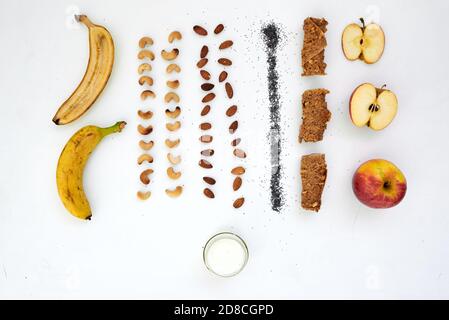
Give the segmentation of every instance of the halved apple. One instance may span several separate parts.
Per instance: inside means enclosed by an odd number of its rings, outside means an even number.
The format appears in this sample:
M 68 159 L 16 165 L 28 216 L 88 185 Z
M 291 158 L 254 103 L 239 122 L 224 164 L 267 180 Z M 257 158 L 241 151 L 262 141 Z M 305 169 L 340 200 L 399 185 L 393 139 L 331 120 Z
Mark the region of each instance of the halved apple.
M 351 120 L 356 126 L 361 127 L 366 125 L 375 130 L 382 130 L 390 124 L 396 115 L 398 106 L 398 102 L 395 94 L 389 90 L 384 89 L 384 87 L 380 88 L 380 89 L 369 83 L 365 83 L 360 85 L 355 89 L 350 98 L 349 109 Z
M 384 33 L 381 27 L 375 23 L 371 23 L 365 26 L 364 20 L 361 17 L 362 26 L 354 23 L 348 25 L 344 30 L 342 36 L 342 48 L 345 56 L 348 60 L 353 61 L 359 59 L 363 60 L 365 63 L 370 64 L 377 62 L 379 60 L 383 53 L 385 45 L 385 38 Z

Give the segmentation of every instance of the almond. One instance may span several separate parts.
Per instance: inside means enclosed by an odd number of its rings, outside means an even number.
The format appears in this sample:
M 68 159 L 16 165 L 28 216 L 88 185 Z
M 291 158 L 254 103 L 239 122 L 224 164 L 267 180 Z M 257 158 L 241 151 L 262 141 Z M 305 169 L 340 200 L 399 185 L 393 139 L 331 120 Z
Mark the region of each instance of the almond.
M 216 182 L 216 180 L 210 177 L 205 176 L 204 178 L 203 176 L 203 179 L 206 183 L 210 185 L 214 185 Z
M 241 198 L 236 199 L 233 204 L 233 207 L 237 209 L 241 207 L 244 204 L 245 200 L 242 196 Z
M 207 81 L 210 80 L 211 76 L 209 72 L 205 70 L 200 70 L 200 74 L 203 79 Z
M 236 157 L 241 158 L 246 158 L 246 154 L 243 150 L 239 149 L 234 149 L 233 153 Z
M 233 168 L 231 171 L 232 174 L 235 175 L 241 175 L 245 173 L 246 172 L 245 168 L 241 167 L 243 166 L 240 166 Z
M 199 162 L 199 166 L 206 169 L 210 169 L 213 168 L 212 164 L 206 160 L 202 159 Z
M 203 58 L 201 59 L 197 62 L 197 66 L 198 68 L 202 68 L 208 63 L 208 59 L 207 58 Z
M 225 84 L 225 88 L 227 95 L 229 99 L 232 99 L 233 95 L 233 88 L 229 82 L 226 82 Z
M 206 116 L 210 111 L 210 105 L 206 105 L 206 107 L 205 105 L 201 111 L 201 116 Z
M 241 185 L 242 185 L 242 181 L 241 177 L 238 176 L 234 179 L 233 184 L 233 190 L 236 191 L 239 189 L 240 189 Z
M 226 49 L 232 46 L 233 45 L 233 41 L 231 40 L 227 40 L 223 42 L 222 42 L 219 47 L 220 50 Z
M 230 134 L 236 133 L 234 132 L 237 130 L 238 126 L 238 121 L 236 120 L 234 121 L 233 121 L 229 127 L 229 130 Z
M 213 156 L 214 152 L 214 150 L 212 149 L 206 149 L 201 151 L 201 155 L 206 156 Z
M 208 33 L 206 29 L 198 25 L 196 25 L 193 27 L 193 31 L 199 35 L 203 36 L 207 36 Z
M 229 74 L 225 71 L 222 71 L 219 76 L 219 81 L 220 83 L 226 80 L 226 79 L 228 75 Z
M 237 106 L 235 105 L 230 106 L 227 110 L 226 113 L 226 114 L 228 117 L 232 117 L 237 111 Z
M 205 103 L 212 101 L 214 99 L 216 95 L 213 93 L 209 93 L 203 97 L 202 102 Z
M 215 196 L 213 192 L 213 191 L 208 188 L 205 188 L 203 191 L 204 195 L 209 198 L 215 198 Z
M 205 122 L 203 123 L 201 123 L 199 127 L 200 127 L 201 130 L 208 130 L 212 128 L 212 127 L 211 123 Z
M 211 135 L 203 135 L 200 137 L 200 141 L 204 143 L 208 143 L 212 142 L 213 138 Z
M 214 33 L 217 34 L 221 33 L 224 29 L 224 25 L 222 24 L 218 24 L 214 30 Z
M 239 138 L 234 139 L 231 143 L 231 146 L 235 147 L 236 146 L 241 142 L 241 139 Z
M 232 65 L 232 61 L 230 59 L 224 58 L 220 58 L 219 60 L 218 58 L 218 63 L 225 66 L 230 66 Z
M 207 55 L 209 51 L 208 47 L 205 44 L 201 49 L 200 54 L 200 58 L 205 58 Z
M 214 84 L 210 83 L 204 83 L 201 85 L 201 89 L 204 91 L 209 91 L 213 89 L 214 88 Z

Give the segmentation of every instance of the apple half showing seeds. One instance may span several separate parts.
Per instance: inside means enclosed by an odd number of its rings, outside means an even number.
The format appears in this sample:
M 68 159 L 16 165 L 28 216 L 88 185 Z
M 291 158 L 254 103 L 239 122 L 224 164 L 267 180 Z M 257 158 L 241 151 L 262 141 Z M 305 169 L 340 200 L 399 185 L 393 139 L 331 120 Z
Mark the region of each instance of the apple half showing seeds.
M 350 98 L 349 107 L 350 116 L 353 123 L 358 127 L 367 126 L 374 130 L 382 130 L 390 124 L 396 115 L 398 107 L 398 101 L 396 96 L 392 91 L 384 89 L 384 87 L 380 88 L 380 89 L 369 83 L 365 83 L 360 85 L 355 89 Z
M 405 177 L 399 168 L 389 161 L 381 159 L 373 159 L 364 163 L 355 171 L 352 182 L 353 191 L 358 200 L 370 208 L 390 208 L 400 203 L 406 194 L 407 184 Z
M 346 58 L 351 61 L 359 59 L 368 64 L 372 64 L 378 61 L 381 57 L 383 53 L 385 45 L 385 36 L 381 27 L 375 23 L 371 23 L 365 26 L 364 20 L 361 17 L 362 26 L 353 23 L 346 26 L 342 34 L 342 46 L 343 52 Z

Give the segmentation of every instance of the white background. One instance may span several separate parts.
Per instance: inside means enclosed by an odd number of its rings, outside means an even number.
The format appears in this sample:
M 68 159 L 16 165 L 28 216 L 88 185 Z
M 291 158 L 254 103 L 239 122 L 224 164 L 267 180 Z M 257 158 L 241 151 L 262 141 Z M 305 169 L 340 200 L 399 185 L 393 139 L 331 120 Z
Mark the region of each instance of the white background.
M 449 298 L 449 192 L 448 109 L 449 3 L 445 1 L 163 1 L 0 1 L 0 120 L 0 298 Z M 155 38 L 155 53 L 168 46 L 166 36 L 175 28 L 184 34 L 180 47 L 182 116 L 181 145 L 184 194 L 178 200 L 169 199 L 163 190 L 171 185 L 165 176 L 165 108 L 161 99 L 165 91 L 165 62 L 158 56 L 153 64 L 158 100 L 154 107 L 155 171 L 151 199 L 141 204 L 134 195 L 139 188 L 137 109 L 141 106 L 137 71 L 137 42 L 144 34 Z M 234 39 L 234 48 L 225 54 L 235 62 L 229 71 L 238 105 L 242 145 L 248 153 L 246 173 L 241 193 L 248 200 L 240 212 L 233 209 L 230 170 L 237 162 L 233 161 L 224 111 L 227 105 L 222 88 L 209 119 L 214 125 L 216 200 L 207 200 L 202 194 L 204 169 L 199 168 L 200 78 L 195 65 L 203 42 L 213 47 L 227 38 Z M 111 31 L 116 47 L 114 71 L 104 92 L 89 112 L 72 124 L 56 127 L 51 121 L 53 114 L 81 80 L 88 58 L 87 28 L 72 23 L 70 17 L 76 8 Z M 106 138 L 90 158 L 85 174 L 85 186 L 93 211 L 93 221 L 79 221 L 66 212 L 58 197 L 55 182 L 56 165 L 61 149 L 74 132 L 86 124 L 105 126 L 124 119 L 129 124 L 122 133 Z M 265 54 L 260 39 L 261 24 L 271 20 L 282 25 L 284 37 L 278 63 L 281 80 L 285 207 L 280 215 L 270 210 L 268 186 L 270 169 L 267 138 L 268 110 Z M 386 158 L 401 168 L 408 180 L 407 196 L 399 206 L 386 211 L 369 209 L 356 201 L 351 188 L 351 176 L 360 163 L 372 158 Z M 387 86 L 399 96 L 399 113 L 391 125 L 380 133 L 353 126 L 348 115 L 348 99 L 353 89 L 363 81 Z M 202 246 L 212 234 L 224 230 L 234 231 L 247 241 L 251 260 L 241 274 L 231 279 L 221 279 L 207 272 L 202 262 Z M 346 61 L 340 47 L 341 30 L 360 16 L 379 21 L 386 34 L 386 48 L 382 59 L 374 65 Z M 322 143 L 298 145 L 297 138 L 300 121 L 300 94 L 307 88 L 322 87 L 329 88 L 328 103 L 333 115 Z M 328 19 L 327 76 L 310 79 L 300 78 L 300 50 L 302 43 L 302 20 L 309 15 Z M 300 209 L 299 158 L 309 152 L 325 152 L 329 171 L 322 208 L 318 215 Z M 211 31 L 219 21 L 227 26 L 221 37 L 200 38 L 191 31 L 194 24 L 202 24 Z M 208 69 L 216 75 L 219 69 L 213 61 Z

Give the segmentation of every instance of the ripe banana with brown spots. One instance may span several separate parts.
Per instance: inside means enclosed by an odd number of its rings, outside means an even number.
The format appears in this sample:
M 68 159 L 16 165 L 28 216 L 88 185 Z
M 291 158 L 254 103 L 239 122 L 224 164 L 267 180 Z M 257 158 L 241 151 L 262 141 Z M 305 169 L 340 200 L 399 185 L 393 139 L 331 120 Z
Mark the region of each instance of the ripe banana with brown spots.
M 61 105 L 53 119 L 53 122 L 58 125 L 67 124 L 77 119 L 85 113 L 94 103 L 105 87 L 111 74 L 114 61 L 114 45 L 112 37 L 106 28 L 94 24 L 84 15 L 76 16 L 77 20 L 85 25 L 89 31 L 89 62 L 84 77 L 78 86 L 69 98 Z

